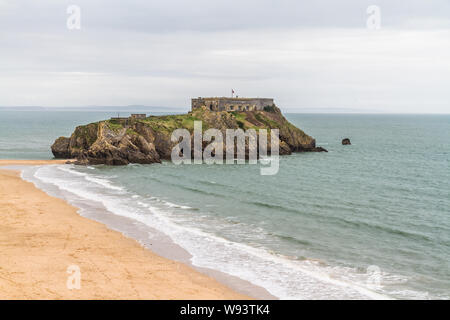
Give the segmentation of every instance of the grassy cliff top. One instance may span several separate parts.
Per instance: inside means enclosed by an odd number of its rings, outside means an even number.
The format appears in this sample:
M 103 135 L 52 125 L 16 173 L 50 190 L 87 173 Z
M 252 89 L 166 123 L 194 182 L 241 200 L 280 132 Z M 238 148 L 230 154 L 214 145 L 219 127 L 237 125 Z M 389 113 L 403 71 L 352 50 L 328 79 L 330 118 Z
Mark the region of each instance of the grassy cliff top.
M 280 129 L 280 135 L 293 133 L 304 143 L 309 143 L 312 138 L 286 120 L 277 107 L 273 106 L 263 111 L 242 111 L 226 112 L 228 111 L 216 112 L 210 111 L 205 108 L 199 108 L 186 114 L 158 116 L 150 116 L 144 119 L 134 119 L 129 121 L 132 123 L 142 123 L 158 132 L 170 134 L 175 130 L 180 128 L 184 128 L 192 132 L 194 128 L 194 121 L 202 121 L 202 129 L 206 130 L 210 128 L 215 128 L 220 130 L 227 129 L 236 129 L 240 128 L 244 130 L 253 129 L 257 131 L 260 129 Z M 125 123 L 118 120 L 112 119 L 105 121 L 110 128 L 115 131 L 119 130 L 125 127 Z

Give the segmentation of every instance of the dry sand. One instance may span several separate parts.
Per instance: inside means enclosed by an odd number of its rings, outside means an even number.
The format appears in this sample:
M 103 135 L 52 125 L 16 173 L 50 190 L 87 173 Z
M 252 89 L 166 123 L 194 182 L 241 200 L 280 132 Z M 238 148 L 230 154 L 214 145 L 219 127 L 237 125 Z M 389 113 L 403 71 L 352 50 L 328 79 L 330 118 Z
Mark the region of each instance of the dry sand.
M 102 224 L 77 215 L 77 209 L 64 201 L 50 196 L 38 189 L 32 184 L 21 179 L 18 171 L 0 170 L 0 299 L 247 299 L 247 297 L 237 293 L 213 279 L 194 270 L 189 266 L 163 258 L 142 247 L 139 243 L 107 228 Z M 69 290 L 67 286 L 68 277 L 67 268 L 72 265 L 79 266 L 81 275 L 81 288 Z M 18 161 L 0 160 L 0 165 L 35 165 L 65 163 L 52 161 Z

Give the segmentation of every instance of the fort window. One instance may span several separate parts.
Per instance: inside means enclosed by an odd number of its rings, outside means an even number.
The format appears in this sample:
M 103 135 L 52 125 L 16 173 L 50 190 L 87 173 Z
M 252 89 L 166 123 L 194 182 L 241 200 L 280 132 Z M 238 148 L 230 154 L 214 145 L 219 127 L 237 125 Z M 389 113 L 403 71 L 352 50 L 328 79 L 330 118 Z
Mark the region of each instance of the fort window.
M 212 112 L 213 108 L 213 104 L 210 104 L 209 108 Z

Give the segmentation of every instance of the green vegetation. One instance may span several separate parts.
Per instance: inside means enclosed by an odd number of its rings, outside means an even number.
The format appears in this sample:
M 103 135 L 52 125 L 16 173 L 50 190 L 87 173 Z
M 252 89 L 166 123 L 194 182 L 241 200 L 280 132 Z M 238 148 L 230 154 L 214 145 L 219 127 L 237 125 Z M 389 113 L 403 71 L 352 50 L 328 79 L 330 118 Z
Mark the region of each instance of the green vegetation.
M 223 112 L 211 112 L 205 108 L 199 108 L 186 114 L 169 115 L 161 116 L 150 116 L 144 119 L 127 120 L 113 119 L 104 121 L 106 127 L 115 133 L 126 132 L 126 134 L 135 136 L 142 134 L 139 123 L 157 132 L 166 136 L 170 136 L 174 130 L 183 128 L 193 132 L 194 126 L 194 121 L 202 121 L 202 129 L 204 131 L 210 128 L 216 128 L 220 130 L 227 128 L 239 128 L 243 130 L 255 129 L 257 132 L 261 129 L 266 129 L 270 133 L 271 129 L 279 128 L 281 136 L 290 137 L 294 137 L 303 143 L 310 143 L 311 138 L 302 131 L 287 121 L 281 114 L 276 106 L 266 106 L 264 111 L 245 111 Z M 76 136 L 82 138 L 85 145 L 91 145 L 96 141 L 98 128 L 99 123 L 94 123 L 77 128 Z
M 260 113 L 257 113 L 255 116 L 255 117 L 259 122 L 263 123 L 266 127 L 271 128 L 279 128 L 280 124 L 275 121 L 272 120 L 264 116 Z
M 246 114 L 243 112 L 239 112 L 235 111 L 230 113 L 233 114 L 235 116 L 236 120 L 241 121 L 245 121 L 246 117 Z
M 246 126 L 246 114 L 242 112 L 239 112 L 235 111 L 230 113 L 235 117 L 237 124 L 241 129 L 246 130 L 248 126 Z
M 90 146 L 91 145 L 96 141 L 97 137 L 98 123 L 93 123 L 83 126 L 78 126 L 75 131 L 76 137 L 80 137 L 84 140 L 86 144 Z
M 129 135 L 139 135 L 137 132 L 130 128 L 127 128 L 126 133 Z
M 270 106 L 265 106 L 263 109 L 264 111 L 269 112 L 276 112 L 276 106 L 274 105 Z
M 194 121 L 201 121 L 201 119 L 196 117 L 191 114 L 185 114 L 181 115 L 177 115 L 157 116 L 151 116 L 143 120 L 139 121 L 149 126 L 156 131 L 162 131 L 166 133 L 172 133 L 175 129 L 184 128 L 190 130 L 188 131 L 193 131 L 194 127 Z
M 240 129 L 244 129 L 245 131 L 245 123 L 241 121 L 237 120 L 237 123 Z
M 109 121 L 105 121 L 105 122 L 109 129 L 110 129 L 115 132 L 117 132 L 124 128 L 123 127 L 123 126 L 119 121 L 115 120 L 107 120 Z
M 284 152 L 307 149 L 314 145 L 314 140 L 285 119 L 277 107 L 268 109 L 274 111 L 256 111 L 212 112 L 203 107 L 194 110 L 186 114 L 158 116 L 150 116 L 144 119 L 112 119 L 77 127 L 71 138 L 55 142 L 61 151 L 55 150 L 56 154 L 74 157 L 78 157 L 84 152 L 90 150 L 94 158 L 98 156 L 94 163 L 111 163 L 110 159 L 104 159 L 104 155 L 108 153 L 101 150 L 115 150 L 115 148 L 128 148 L 135 151 L 136 147 L 141 148 L 143 138 L 151 145 L 152 143 L 160 156 L 154 158 L 145 156 L 136 160 L 151 163 L 170 158 L 172 142 L 171 135 L 177 129 L 187 129 L 192 133 L 194 129 L 194 121 L 201 121 L 203 130 L 214 128 L 223 132 L 227 129 L 234 129 L 239 128 L 246 131 L 252 129 L 256 131 L 267 130 L 269 135 L 271 130 L 278 129 Z M 130 159 L 118 159 L 116 163 L 128 163 Z M 100 126 L 105 130 L 99 130 Z M 100 142 L 94 145 L 96 141 Z

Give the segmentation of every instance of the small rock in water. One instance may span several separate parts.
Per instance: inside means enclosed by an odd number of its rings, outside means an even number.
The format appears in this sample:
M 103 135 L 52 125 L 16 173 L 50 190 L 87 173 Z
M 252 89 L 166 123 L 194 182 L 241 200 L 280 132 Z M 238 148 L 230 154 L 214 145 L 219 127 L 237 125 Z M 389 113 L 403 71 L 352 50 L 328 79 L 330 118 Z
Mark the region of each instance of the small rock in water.
M 342 140 L 342 145 L 351 145 L 350 139 L 348 138 L 346 138 Z

